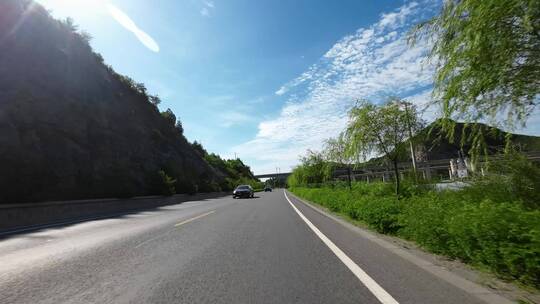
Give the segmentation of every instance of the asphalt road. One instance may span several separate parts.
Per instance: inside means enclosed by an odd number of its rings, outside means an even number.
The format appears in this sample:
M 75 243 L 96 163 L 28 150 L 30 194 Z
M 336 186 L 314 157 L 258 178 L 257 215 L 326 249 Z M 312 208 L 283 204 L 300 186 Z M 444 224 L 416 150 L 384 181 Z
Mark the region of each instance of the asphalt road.
M 290 203 L 281 189 L 270 193 L 258 193 L 255 199 L 233 199 L 229 197 L 185 203 L 109 219 L 97 220 L 0 238 L 0 303 L 245 303 L 389 303 L 483 303 L 480 299 L 401 257 L 382 246 L 308 207 L 289 195 Z

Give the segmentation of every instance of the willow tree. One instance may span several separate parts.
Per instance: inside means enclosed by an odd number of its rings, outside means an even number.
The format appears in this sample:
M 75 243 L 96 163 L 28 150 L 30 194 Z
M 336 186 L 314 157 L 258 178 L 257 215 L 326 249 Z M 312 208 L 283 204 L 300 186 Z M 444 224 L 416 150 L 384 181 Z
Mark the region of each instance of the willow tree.
M 413 44 L 420 39 L 429 39 L 433 46 L 430 55 L 436 67 L 434 86 L 434 100 L 442 106 L 443 118 L 443 127 L 453 135 L 454 122 L 451 118 L 471 122 L 486 121 L 492 124 L 498 124 L 508 128 L 525 125 L 533 109 L 539 104 L 540 84 L 540 0 L 450 0 L 443 3 L 440 13 L 432 19 L 420 24 L 411 32 L 410 41 Z M 481 140 L 481 128 L 472 126 L 476 141 Z M 482 146 L 480 141 L 473 145 Z
M 290 187 L 297 187 L 308 186 L 311 184 L 322 184 L 331 178 L 331 171 L 324 157 L 323 153 L 311 150 L 307 150 L 306 155 L 300 158 L 300 164 L 294 168 L 287 181 Z
M 402 105 L 403 101 L 397 98 L 389 98 L 386 102 L 380 105 L 376 105 L 366 101 L 361 101 L 349 111 L 350 118 L 346 133 L 347 138 L 349 142 L 351 151 L 358 157 L 365 158 L 381 155 L 388 165 L 393 167 L 395 178 L 395 191 L 398 196 L 400 192 L 400 177 L 398 163 L 406 151 L 406 141 L 410 135 L 410 130 L 414 135 L 421 127 L 421 122 L 414 108 L 405 109 Z
M 351 166 L 353 161 L 352 155 L 349 150 L 349 145 L 345 134 L 342 132 L 335 138 L 331 138 L 325 141 L 325 143 L 323 151 L 328 162 L 335 163 L 340 167 L 346 167 L 347 171 L 348 183 L 349 189 L 352 189 Z

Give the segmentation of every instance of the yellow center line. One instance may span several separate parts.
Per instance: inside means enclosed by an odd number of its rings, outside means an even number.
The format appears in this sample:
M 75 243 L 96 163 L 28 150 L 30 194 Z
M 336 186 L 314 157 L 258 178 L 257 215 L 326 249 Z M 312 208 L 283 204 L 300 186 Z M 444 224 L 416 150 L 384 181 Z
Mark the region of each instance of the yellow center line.
M 174 227 L 178 227 L 182 225 L 186 224 L 190 222 L 198 219 L 211 214 L 215 212 L 215 210 L 212 210 L 212 211 L 205 213 L 189 219 L 181 222 L 174 225 Z

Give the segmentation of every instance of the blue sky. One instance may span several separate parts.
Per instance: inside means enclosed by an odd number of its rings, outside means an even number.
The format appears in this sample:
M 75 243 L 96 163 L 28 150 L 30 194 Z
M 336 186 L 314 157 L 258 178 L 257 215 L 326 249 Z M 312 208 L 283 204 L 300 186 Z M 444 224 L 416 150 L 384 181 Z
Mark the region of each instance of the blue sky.
M 294 166 L 306 149 L 319 149 L 325 139 L 336 135 L 347 122 L 346 112 L 358 98 L 368 98 L 376 102 L 389 95 L 399 95 L 421 105 L 429 101 L 433 69 L 424 57 L 430 45 L 420 44 L 412 48 L 405 41 L 406 32 L 414 24 L 434 14 L 440 5 L 439 1 L 346 0 L 336 1 L 297 0 L 293 1 L 211 0 L 38 0 L 58 18 L 73 17 L 78 25 L 93 36 L 92 45 L 115 70 L 145 84 L 150 92 L 162 96 L 161 109 L 171 108 L 182 121 L 187 139 L 200 141 L 210 151 L 228 157 L 239 156 L 257 173 L 272 173 L 279 166 L 283 172 Z M 540 119 L 535 115 L 525 133 L 539 134 Z M 430 109 L 424 114 L 428 120 L 436 114 L 436 109 Z

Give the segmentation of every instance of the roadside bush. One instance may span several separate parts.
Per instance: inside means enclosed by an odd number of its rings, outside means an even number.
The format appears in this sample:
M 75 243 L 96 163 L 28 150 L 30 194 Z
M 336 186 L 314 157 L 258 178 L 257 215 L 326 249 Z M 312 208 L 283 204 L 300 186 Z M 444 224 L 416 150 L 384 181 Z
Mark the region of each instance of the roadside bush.
M 400 195 L 405 198 L 409 198 L 413 196 L 417 196 L 422 195 L 434 190 L 433 186 L 430 183 L 431 181 L 423 179 L 419 179 L 415 180 L 413 175 L 412 175 L 402 180 L 401 185 L 401 190 Z
M 352 189 L 334 185 L 318 188 L 298 187 L 289 189 L 297 195 L 325 207 L 334 212 L 340 213 L 362 222 L 381 233 L 392 234 L 414 241 L 430 251 L 489 269 L 500 277 L 507 279 L 514 279 L 531 286 L 540 287 L 540 210 L 532 208 L 524 196 L 516 195 L 515 185 L 506 185 L 504 189 L 490 187 L 503 187 L 500 181 L 494 177 L 480 181 L 461 191 L 437 191 L 426 188 L 412 190 L 398 201 L 394 195 L 391 184 L 375 183 L 354 183 Z
M 520 204 L 529 209 L 540 209 L 540 166 L 536 163 L 529 161 L 526 157 L 521 154 L 513 152 L 506 155 L 503 160 L 491 163 L 484 176 L 477 176 L 472 182 L 472 186 L 462 190 L 459 194 L 465 201 L 475 202 L 479 202 L 485 199 L 489 199 L 494 203 L 515 202 Z
M 504 156 L 503 160 L 492 164 L 488 171 L 488 175 L 483 179 L 478 181 L 478 185 L 475 189 L 481 192 L 484 190 L 490 190 L 483 194 L 493 200 L 502 201 L 521 200 L 529 208 L 540 208 L 540 167 L 538 163 L 534 163 L 526 158 L 523 154 L 516 152 L 511 152 Z
M 399 230 L 400 226 L 398 220 L 398 216 L 401 211 L 401 207 L 400 202 L 395 199 L 395 197 L 382 197 L 378 199 L 374 197 L 368 197 L 363 199 L 362 203 L 356 205 L 359 207 L 356 211 L 359 219 L 363 221 L 381 233 L 394 234 Z
M 430 192 L 422 196 L 414 196 L 402 203 L 404 207 L 399 217 L 399 223 L 401 228 L 398 234 L 403 237 L 415 241 L 424 247 L 436 253 L 444 253 L 448 251 L 448 244 L 450 238 L 447 225 L 447 221 L 453 211 L 459 203 L 447 198 L 442 200 L 443 194 L 435 192 Z
M 540 285 L 540 211 L 525 211 L 523 207 L 513 202 L 506 202 L 496 204 L 489 200 L 485 200 L 477 204 L 465 204 L 460 208 L 454 210 L 453 215 L 448 221 L 447 225 L 450 238 L 447 253 L 452 256 L 477 265 L 486 265 L 503 278 L 516 278 L 522 281 L 538 286 Z
M 393 185 L 391 184 L 379 182 L 366 183 L 364 182 L 352 182 L 352 190 L 349 190 L 347 185 L 345 184 L 340 188 L 347 191 L 352 195 L 356 197 L 362 197 L 366 195 L 383 196 L 388 196 L 395 195 L 395 190 Z

